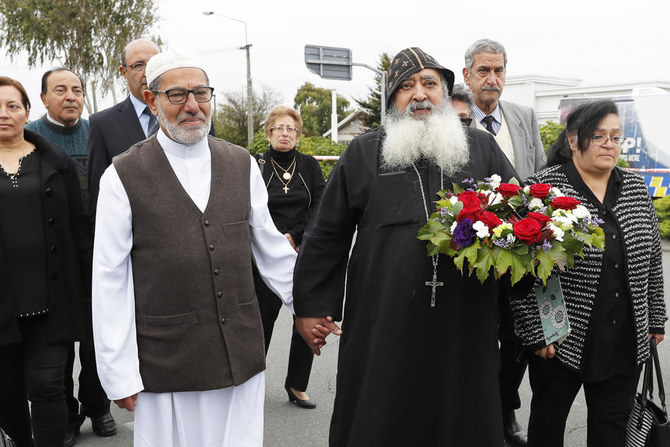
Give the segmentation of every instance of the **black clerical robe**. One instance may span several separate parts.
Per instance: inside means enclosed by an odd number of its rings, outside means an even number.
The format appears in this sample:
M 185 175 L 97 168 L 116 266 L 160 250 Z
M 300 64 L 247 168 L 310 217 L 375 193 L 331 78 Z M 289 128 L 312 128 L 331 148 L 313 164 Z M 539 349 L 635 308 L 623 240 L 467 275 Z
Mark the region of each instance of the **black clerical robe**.
M 431 214 L 440 188 L 440 171 L 432 166 L 419 166 L 421 183 L 413 167 L 396 171 L 381 170 L 380 151 L 383 133 L 377 129 L 354 139 L 342 156 L 328 182 L 318 211 L 305 233 L 294 276 L 295 314 L 306 317 L 332 316 L 341 321 L 346 277 L 346 302 L 339 353 L 336 396 L 330 431 L 330 447 L 387 446 L 439 446 L 480 447 L 503 446 L 502 420 L 498 384 L 499 356 L 498 352 L 496 302 L 499 282 L 489 279 L 482 286 L 477 279 L 461 275 L 449 257 L 439 255 L 438 280 L 436 307 L 430 307 L 431 287 L 424 284 L 433 277 L 433 267 L 426 251 L 426 242 L 416 239 L 417 232 L 426 221 L 421 185 Z M 517 174 L 490 134 L 469 128 L 470 161 L 457 175 L 443 180 L 446 188 L 467 178 L 481 179 L 497 173 L 506 181 Z M 357 232 L 354 248 L 349 259 L 352 236 Z

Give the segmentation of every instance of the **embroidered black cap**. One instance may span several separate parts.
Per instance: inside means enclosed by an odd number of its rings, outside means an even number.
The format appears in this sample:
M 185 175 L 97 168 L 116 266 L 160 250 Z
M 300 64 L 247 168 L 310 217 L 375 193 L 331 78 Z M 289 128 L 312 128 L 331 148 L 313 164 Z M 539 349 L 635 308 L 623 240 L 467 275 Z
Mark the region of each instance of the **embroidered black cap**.
M 440 71 L 447 81 L 447 88 L 450 96 L 452 91 L 454 83 L 454 73 L 450 70 L 438 64 L 436 60 L 418 47 L 412 47 L 403 50 L 396 54 L 391 62 L 386 81 L 387 102 L 387 106 L 390 106 L 393 95 L 400 84 L 410 76 L 426 68 L 431 68 Z

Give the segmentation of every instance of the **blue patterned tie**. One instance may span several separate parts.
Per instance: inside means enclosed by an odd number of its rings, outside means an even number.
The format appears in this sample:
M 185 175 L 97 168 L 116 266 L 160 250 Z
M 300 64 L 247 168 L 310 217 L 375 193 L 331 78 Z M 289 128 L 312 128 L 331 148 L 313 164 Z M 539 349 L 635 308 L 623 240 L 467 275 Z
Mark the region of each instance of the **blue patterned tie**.
M 154 134 L 158 131 L 159 125 L 158 120 L 156 116 L 152 114 L 148 106 L 146 106 L 142 114 L 146 114 L 149 118 L 149 122 L 147 128 L 147 134 L 146 136 L 148 137 Z

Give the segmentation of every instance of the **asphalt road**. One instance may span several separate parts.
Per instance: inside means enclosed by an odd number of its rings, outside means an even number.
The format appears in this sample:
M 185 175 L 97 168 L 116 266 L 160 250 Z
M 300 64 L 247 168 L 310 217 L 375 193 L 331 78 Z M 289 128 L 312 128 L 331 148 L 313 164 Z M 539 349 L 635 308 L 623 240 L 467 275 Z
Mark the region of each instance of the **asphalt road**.
M 331 335 L 320 356 L 315 359 L 309 386 L 307 392 L 317 403 L 317 408 L 313 410 L 302 409 L 289 402 L 284 387 L 288 351 L 290 342 L 292 318 L 286 309 L 282 309 L 276 325 L 267 360 L 265 412 L 265 447 L 326 447 L 330 417 L 333 406 L 337 360 L 338 339 Z M 86 421 L 76 445 L 82 447 L 111 447 L 132 446 L 132 436 L 133 422 L 132 413 L 119 409 L 112 403 L 112 413 L 117 422 L 118 431 L 117 435 L 107 438 L 96 437 L 91 430 L 90 421 Z M 581 391 L 575 400 L 567 422 L 565 447 L 586 447 L 586 403 Z M 522 403 L 522 407 L 517 413 L 518 420 L 526 427 L 528 418 L 531 393 L 526 376 L 520 390 Z M 670 339 L 659 346 L 659 350 L 666 389 L 670 390 Z M 670 251 L 664 251 L 665 292 L 666 304 L 670 303 Z

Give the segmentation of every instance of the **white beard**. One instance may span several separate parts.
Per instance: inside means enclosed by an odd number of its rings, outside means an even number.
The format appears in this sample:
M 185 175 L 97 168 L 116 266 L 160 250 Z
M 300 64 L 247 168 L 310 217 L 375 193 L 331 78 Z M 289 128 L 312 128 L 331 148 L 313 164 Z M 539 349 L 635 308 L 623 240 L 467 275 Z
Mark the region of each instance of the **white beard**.
M 382 146 L 382 162 L 384 167 L 394 169 L 407 167 L 423 157 L 443 170 L 447 176 L 452 176 L 469 162 L 469 150 L 466 132 L 457 114 L 446 98 L 441 106 L 435 106 L 426 101 L 419 103 L 410 103 L 405 111 L 400 112 L 394 106 L 387 115 L 386 136 Z M 427 117 L 419 119 L 413 117 L 410 112 L 417 106 L 426 107 L 428 105 L 433 109 Z
M 158 110 L 158 117 L 164 128 L 168 137 L 178 143 L 189 146 L 197 143 L 206 137 L 210 130 L 211 124 L 211 120 L 207 118 L 202 111 L 198 111 L 197 116 L 203 119 L 203 124 L 191 129 L 185 129 L 180 127 L 178 123 L 190 116 L 194 115 L 187 112 L 183 112 L 179 114 L 175 122 L 170 122 L 166 117 L 159 103 L 157 106 Z

